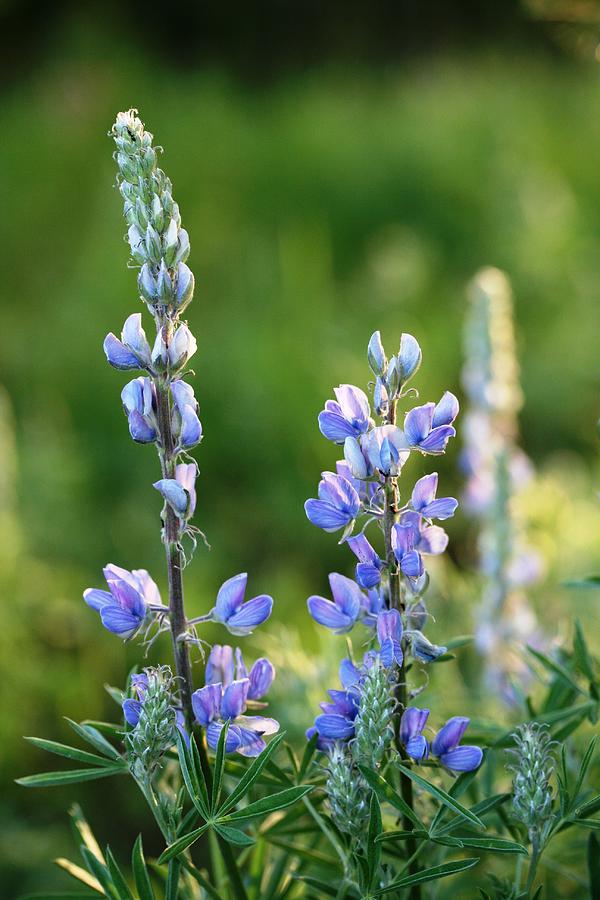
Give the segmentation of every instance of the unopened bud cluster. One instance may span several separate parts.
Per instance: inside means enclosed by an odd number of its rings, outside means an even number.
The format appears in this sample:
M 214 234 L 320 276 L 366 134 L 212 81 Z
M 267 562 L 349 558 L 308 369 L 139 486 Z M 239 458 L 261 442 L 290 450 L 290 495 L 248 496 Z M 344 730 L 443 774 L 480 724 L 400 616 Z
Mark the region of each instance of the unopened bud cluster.
M 546 726 L 529 723 L 520 726 L 514 734 L 516 749 L 511 751 L 515 757 L 515 761 L 511 768 L 514 774 L 513 783 L 513 808 L 516 818 L 527 827 L 531 843 L 539 845 L 543 843 L 553 818 L 553 793 L 550 781 L 554 768 L 554 745 Z
M 384 417 L 388 415 L 390 404 L 401 396 L 405 386 L 419 368 L 422 356 L 420 348 L 415 338 L 409 334 L 402 334 L 399 352 L 388 360 L 381 339 L 380 332 L 376 331 L 372 336 L 369 342 L 367 353 L 369 366 L 376 377 L 374 388 L 374 406 L 377 414 Z
M 346 746 L 340 743 L 333 746 L 329 754 L 328 769 L 326 788 L 330 810 L 334 822 L 339 829 L 357 841 L 364 839 L 366 825 L 369 815 L 369 796 L 367 786 L 353 763 L 350 753 Z
M 142 692 L 138 692 L 143 698 L 139 706 L 139 718 L 133 730 L 127 734 L 126 739 L 130 764 L 134 775 L 142 780 L 152 775 L 160 764 L 166 751 L 173 746 L 176 723 L 176 711 L 173 706 L 174 680 L 169 666 L 162 666 L 145 670 L 146 682 Z
M 389 678 L 385 669 L 377 659 L 368 670 L 361 687 L 360 705 L 355 721 L 355 736 L 352 746 L 352 754 L 356 761 L 374 770 L 381 762 L 393 736 L 391 721 L 394 707 L 394 702 L 390 692 Z
M 193 298 L 194 276 L 186 264 L 190 249 L 188 233 L 182 228 L 178 205 L 173 201 L 171 181 L 157 165 L 157 151 L 152 145 L 153 135 L 145 129 L 135 109 L 118 114 L 112 132 L 117 148 L 115 156 L 119 171 L 119 189 L 124 200 L 124 214 L 129 226 L 127 238 L 129 242 L 133 261 L 141 267 L 138 279 L 139 291 L 151 312 L 171 317 L 185 308 Z

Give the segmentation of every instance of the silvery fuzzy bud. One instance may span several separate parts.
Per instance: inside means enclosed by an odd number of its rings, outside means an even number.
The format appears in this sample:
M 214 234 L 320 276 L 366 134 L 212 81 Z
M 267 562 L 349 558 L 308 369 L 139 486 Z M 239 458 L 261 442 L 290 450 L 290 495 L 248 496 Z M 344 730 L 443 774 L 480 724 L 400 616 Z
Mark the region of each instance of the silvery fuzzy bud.
M 169 189 L 165 189 L 162 193 L 161 198 L 162 205 L 164 212 L 165 216 L 173 217 L 174 203 L 171 193 Z
M 352 743 L 352 753 L 355 761 L 374 769 L 381 763 L 393 736 L 393 731 L 391 723 L 394 704 L 387 673 L 377 657 L 368 671 L 361 686 L 361 694 L 359 710 L 355 720 L 355 737 Z
M 387 358 L 381 340 L 380 332 L 376 331 L 370 338 L 367 350 L 368 363 L 374 375 L 380 377 L 384 376 L 387 365 Z
M 157 280 L 157 292 L 159 300 L 166 305 L 172 300 L 173 292 L 173 287 L 171 278 L 163 260 L 161 262 Z
M 148 218 L 146 206 L 142 199 L 138 196 L 136 200 L 135 209 L 135 214 L 138 226 L 142 230 L 146 230 L 148 223 Z
M 197 343 L 194 336 L 186 324 L 182 323 L 177 329 L 173 335 L 168 350 L 169 364 L 171 371 L 175 372 L 184 366 L 197 350 Z
M 141 168 L 144 175 L 149 176 L 153 171 L 156 166 L 156 152 L 151 146 L 147 146 L 141 150 L 140 156 Z
M 428 613 L 423 599 L 420 599 L 407 609 L 407 620 L 406 624 L 408 630 L 421 631 L 426 625 L 428 617 Z
M 179 237 L 176 255 L 175 254 L 174 265 L 186 261 L 190 252 L 190 245 L 188 232 L 185 229 L 181 228 L 179 232 Z
M 152 223 L 157 231 L 161 233 L 164 227 L 165 217 L 163 206 L 159 197 L 154 193 L 152 200 L 152 206 L 151 213 Z
M 180 263 L 177 268 L 177 280 L 175 298 L 179 310 L 182 312 L 192 299 L 194 291 L 195 281 L 194 275 L 185 263 Z
M 398 361 L 396 357 L 392 356 L 389 361 L 389 362 L 386 374 L 385 383 L 389 399 L 391 400 L 395 399 L 399 390 L 401 381 L 400 376 Z
M 527 723 L 520 726 L 514 734 L 516 748 L 510 751 L 516 760 L 510 767 L 513 773 L 513 810 L 516 818 L 527 827 L 531 843 L 539 848 L 545 841 L 553 821 L 553 793 L 550 781 L 555 766 L 554 751 L 555 742 L 553 742 L 546 726 L 535 723 Z
M 175 219 L 171 218 L 163 237 L 163 245 L 162 247 L 164 259 L 168 267 L 172 267 L 174 265 L 178 247 L 178 228 Z
M 131 250 L 132 259 L 139 263 L 144 263 L 146 260 L 146 253 L 143 236 L 139 228 L 133 223 L 128 230 L 128 239 Z
M 161 244 L 160 237 L 158 233 L 151 224 L 148 224 L 145 234 L 145 245 L 148 257 L 154 264 L 159 265 L 161 258 Z
M 130 182 L 124 180 L 119 183 L 119 190 L 124 200 L 132 204 L 135 204 L 136 194 L 136 190 Z
M 139 719 L 133 730 L 127 733 L 126 738 L 128 757 L 133 774 L 138 778 L 144 780 L 152 776 L 161 763 L 165 753 L 173 746 L 175 740 L 176 712 L 173 705 L 174 680 L 169 666 L 163 666 L 156 668 L 147 668 L 145 672 L 147 682 L 139 708 Z
M 333 820 L 337 827 L 342 831 L 358 841 L 364 840 L 364 835 L 369 814 L 368 790 L 362 777 L 354 765 L 348 751 L 341 744 L 334 744 L 330 751 L 326 787 L 328 802 Z
M 156 280 L 152 274 L 152 270 L 149 264 L 145 263 L 142 267 L 138 276 L 138 287 L 141 295 L 148 303 L 151 307 L 156 300 L 158 295 L 157 290 L 157 285 Z
M 387 391 L 381 377 L 378 376 L 375 383 L 373 398 L 376 414 L 382 416 L 386 416 L 389 409 L 389 400 Z
M 137 168 L 135 164 L 135 159 L 123 152 L 117 152 L 117 164 L 122 176 L 130 183 L 137 181 L 138 176 Z

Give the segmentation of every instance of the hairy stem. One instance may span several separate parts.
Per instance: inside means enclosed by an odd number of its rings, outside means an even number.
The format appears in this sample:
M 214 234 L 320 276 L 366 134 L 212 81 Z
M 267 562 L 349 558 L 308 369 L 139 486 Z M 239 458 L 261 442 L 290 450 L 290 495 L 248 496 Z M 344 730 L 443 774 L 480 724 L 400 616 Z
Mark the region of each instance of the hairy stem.
M 184 562 L 183 554 L 180 543 L 180 521 L 169 504 L 165 502 L 164 513 L 163 541 L 165 548 L 167 561 L 169 600 L 169 616 L 176 672 L 178 677 L 183 709 L 189 731 L 193 721 L 191 699 L 193 688 L 192 674 L 188 644 L 182 637 L 187 627 L 184 602 L 183 579 L 182 575 Z M 162 474 L 164 478 L 175 478 L 176 458 L 177 454 L 171 426 L 171 402 L 168 378 L 157 378 L 155 382 L 157 395 L 157 420 L 159 435 Z
M 389 475 L 385 479 L 384 493 L 385 501 L 383 526 L 386 558 L 389 569 L 389 596 L 390 608 L 397 608 L 401 614 L 405 611 L 405 603 L 402 590 L 400 570 L 392 548 L 392 531 L 399 518 L 399 493 L 397 477 Z M 409 762 L 400 739 L 400 717 L 407 705 L 407 680 L 405 658 L 399 670 L 397 685 L 395 689 L 395 697 L 398 705 L 394 718 L 394 731 L 396 747 L 405 762 Z M 406 775 L 400 774 L 400 789 L 403 799 L 412 810 L 413 804 L 413 791 L 412 782 Z M 407 841 L 408 868 L 411 874 L 416 870 L 413 860 L 417 853 L 417 843 L 411 836 Z M 395 424 L 397 401 L 392 401 L 387 419 L 390 424 Z M 420 900 L 421 895 L 420 887 L 417 885 L 412 887 L 410 894 L 411 900 Z M 403 816 L 403 828 L 408 831 L 414 830 L 409 818 Z

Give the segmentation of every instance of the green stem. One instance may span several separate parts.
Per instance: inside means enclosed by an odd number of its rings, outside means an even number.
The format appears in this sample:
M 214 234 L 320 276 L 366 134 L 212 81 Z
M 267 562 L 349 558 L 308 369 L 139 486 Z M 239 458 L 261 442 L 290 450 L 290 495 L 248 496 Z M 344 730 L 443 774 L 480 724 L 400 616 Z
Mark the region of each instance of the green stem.
M 529 898 L 533 886 L 538 865 L 541 853 L 537 837 L 534 837 L 532 843 L 532 854 L 528 874 L 526 886 L 526 893 Z
M 401 614 L 406 610 L 401 583 L 401 572 L 393 551 L 392 540 L 392 531 L 399 518 L 399 493 L 397 477 L 389 475 L 385 477 L 384 494 L 385 500 L 383 526 L 386 558 L 389 574 L 389 596 L 390 608 L 398 609 Z M 399 670 L 395 694 L 398 707 L 394 717 L 394 729 L 396 748 L 405 762 L 410 762 L 400 739 L 400 717 L 407 705 L 407 676 L 404 658 Z M 413 809 L 413 790 L 412 781 L 402 773 L 400 779 L 401 796 L 409 807 Z M 414 838 L 410 836 L 407 840 L 408 866 L 411 875 L 416 871 L 413 862 L 419 849 Z M 397 400 L 390 404 L 388 419 L 389 424 L 395 424 Z M 420 900 L 421 896 L 420 886 L 416 885 L 411 888 L 410 894 L 411 900 Z M 403 816 L 403 826 L 406 831 L 413 831 L 413 826 L 409 818 Z
M 175 666 L 180 688 L 183 709 L 188 729 L 190 731 L 193 720 L 191 701 L 193 686 L 191 665 L 188 645 L 183 637 L 187 628 L 185 611 L 182 573 L 184 565 L 184 560 L 180 542 L 180 521 L 169 504 L 165 502 L 164 511 L 163 541 L 165 548 L 167 561 L 169 600 L 169 616 Z M 157 422 L 159 435 L 161 467 L 163 477 L 173 479 L 175 475 L 177 456 L 176 448 L 171 426 L 171 404 L 169 378 L 156 377 L 155 382 L 157 397 Z

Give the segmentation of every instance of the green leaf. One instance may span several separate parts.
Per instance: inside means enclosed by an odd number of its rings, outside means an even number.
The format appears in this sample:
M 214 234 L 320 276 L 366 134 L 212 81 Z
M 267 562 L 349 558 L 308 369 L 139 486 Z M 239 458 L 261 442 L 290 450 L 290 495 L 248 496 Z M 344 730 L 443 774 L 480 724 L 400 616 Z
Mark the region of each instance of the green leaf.
M 181 771 L 184 782 L 189 795 L 195 807 L 201 814 L 205 820 L 210 819 L 208 794 L 202 770 L 198 771 L 198 767 L 179 732 L 177 732 L 176 737 Z M 192 747 L 195 747 L 195 739 L 192 735 L 190 743 Z
M 479 862 L 479 858 L 467 858 L 424 869 L 416 873 L 404 876 L 394 881 L 385 887 L 374 893 L 373 897 L 378 897 L 399 889 L 413 885 L 429 882 L 461 872 L 473 867 Z
M 505 839 L 489 837 L 467 837 L 459 836 L 454 838 L 438 836 L 432 836 L 431 840 L 440 845 L 474 848 L 492 851 L 502 853 L 517 853 L 527 856 L 528 852 L 526 847 L 517 842 Z
M 301 846 L 295 841 L 287 841 L 265 835 L 265 838 L 270 844 L 285 851 L 287 855 L 297 856 L 308 861 L 315 863 L 320 867 L 332 868 L 337 871 L 339 868 L 339 860 L 320 851 L 310 847 Z M 385 836 L 381 835 L 382 839 Z
M 571 580 L 564 583 L 564 586 L 568 588 L 581 589 L 596 589 L 600 588 L 600 576 L 589 576 L 585 578 L 576 580 Z
M 123 875 L 109 846 L 107 846 L 105 855 L 107 867 L 115 887 L 119 895 L 122 900 L 134 900 L 134 896 L 129 888 L 125 878 Z
M 191 832 L 180 837 L 166 848 L 158 859 L 158 864 L 163 864 L 177 856 L 194 843 L 201 837 L 208 828 L 208 824 L 205 824 Z
M 377 839 L 378 842 L 382 842 L 398 840 L 405 840 L 411 838 L 428 838 L 429 836 L 427 831 L 423 829 L 417 829 L 413 830 L 400 830 L 386 831 L 379 835 Z
M 339 885 L 336 883 L 332 884 L 310 876 L 293 876 L 296 880 L 316 889 L 326 896 L 339 897 Z
M 66 858 L 57 858 L 54 863 L 73 878 L 101 894 L 103 893 L 102 887 L 98 880 L 91 875 L 88 870 L 84 869 Z
M 580 825 L 593 831 L 600 831 L 600 820 L 592 819 L 577 819 L 576 824 Z
M 80 849 L 84 860 L 90 872 L 101 885 L 106 896 L 115 900 L 122 900 L 106 866 L 86 847 L 82 846 Z
M 50 772 L 27 776 L 16 780 L 16 783 L 26 787 L 48 787 L 87 781 L 103 778 L 128 772 L 127 766 L 121 766 L 115 767 L 103 766 L 103 767 Z
M 526 648 L 529 653 L 549 671 L 553 673 L 563 680 L 575 691 L 583 695 L 588 694 L 581 687 L 571 673 L 559 663 L 528 644 Z
M 28 736 L 23 738 L 35 746 L 48 752 L 66 758 L 89 764 L 94 766 L 115 765 L 111 761 L 102 756 L 97 755 L 50 740 Z
M 106 757 L 116 760 L 122 761 L 121 755 L 113 745 L 109 743 L 99 731 L 90 725 L 77 723 L 67 717 L 64 717 L 72 729 L 86 742 L 95 747 L 96 750 Z
M 472 643 L 474 639 L 474 635 L 459 635 L 449 640 L 446 644 L 447 650 L 454 650 Z
M 81 726 L 89 726 L 104 735 L 108 735 L 118 741 L 122 741 L 123 739 L 125 730 L 123 724 L 112 723 L 96 720 L 86 719 L 81 722 Z
M 461 804 L 447 792 L 428 781 L 402 764 L 397 763 L 398 769 L 420 787 L 450 809 L 476 826 L 485 829 L 485 824 L 472 812 Z
M 155 900 L 154 892 L 151 883 L 149 874 L 146 865 L 143 852 L 142 836 L 138 835 L 133 848 L 132 857 L 132 865 L 136 888 L 139 895 L 140 900 Z
M 219 811 L 219 816 L 225 815 L 236 805 L 238 801 L 244 797 L 261 773 L 269 759 L 284 738 L 285 733 L 282 733 L 273 738 L 259 756 L 255 758 L 250 766 L 246 771 L 236 787 L 231 794 L 222 805 Z
M 470 811 L 479 817 L 502 805 L 512 796 L 509 792 L 502 794 L 497 794 L 485 799 L 470 807 Z M 458 827 L 465 824 L 462 816 L 456 816 L 441 827 L 437 828 L 435 832 L 436 836 L 441 836 L 454 830 Z
M 182 865 L 192 878 L 197 881 L 207 894 L 215 900 L 223 900 L 222 896 L 217 891 L 204 876 L 200 870 L 199 870 L 186 860 L 182 860 Z
M 211 806 L 210 804 L 211 813 L 215 812 L 217 808 L 222 781 L 225 756 L 225 752 L 226 740 L 229 728 L 229 721 L 226 721 L 223 725 L 220 732 L 217 747 L 214 765 L 213 780 L 211 795 Z
M 531 718 L 525 724 L 537 722 L 551 726 L 574 716 L 585 716 L 592 710 L 597 708 L 598 703 L 591 699 L 582 703 L 574 704 L 568 707 L 549 712 L 545 712 Z M 513 731 L 502 734 L 494 743 L 492 747 L 497 748 L 507 747 L 514 743 Z
M 575 661 L 579 669 L 591 683 L 595 682 L 595 675 L 593 662 L 586 643 L 582 627 L 580 622 L 577 618 L 575 621 L 575 632 L 573 645 Z
M 219 824 L 224 823 L 243 821 L 253 818 L 265 816 L 277 810 L 285 808 L 293 804 L 303 797 L 313 789 L 313 786 L 298 786 L 285 789 L 270 796 L 263 798 L 252 803 L 240 810 L 219 818 Z
M 181 862 L 175 858 L 169 861 L 167 879 L 165 890 L 165 896 L 164 900 L 178 900 L 179 892 L 179 883 L 181 868 Z
M 367 850 L 368 884 L 370 888 L 375 882 L 379 868 L 381 856 L 381 845 L 376 841 L 383 831 L 381 812 L 379 802 L 376 794 L 374 791 L 371 795 L 370 808 L 370 815 L 367 836 Z
M 363 766 L 359 766 L 361 773 L 369 785 L 376 794 L 381 802 L 386 802 L 402 813 L 404 817 L 410 820 L 419 829 L 424 828 L 423 824 L 415 812 L 393 788 L 377 773 Z
M 597 736 L 593 736 L 582 759 L 573 794 L 575 801 L 582 788 L 590 765 L 592 760 L 597 740 Z
M 586 817 L 595 813 L 600 809 L 600 795 L 598 795 L 579 805 L 575 810 L 574 815 L 577 817 Z
M 241 830 L 227 825 L 217 824 L 215 827 L 215 831 L 223 838 L 230 843 L 241 846 L 249 846 L 255 843 L 255 839 L 247 835 Z
M 464 772 L 459 775 L 453 783 L 448 792 L 455 799 L 462 795 L 468 788 L 476 777 L 478 770 L 468 772 Z M 430 833 L 437 832 L 438 827 L 447 812 L 446 806 L 441 806 L 436 813 L 429 828 Z M 484 751 L 484 760 L 488 752 Z
M 600 841 L 593 833 L 589 835 L 587 849 L 587 858 L 590 886 L 590 897 L 600 897 Z
M 304 778 L 315 753 L 318 739 L 318 733 L 315 732 L 306 745 L 299 769 L 298 780 L 300 783 Z

